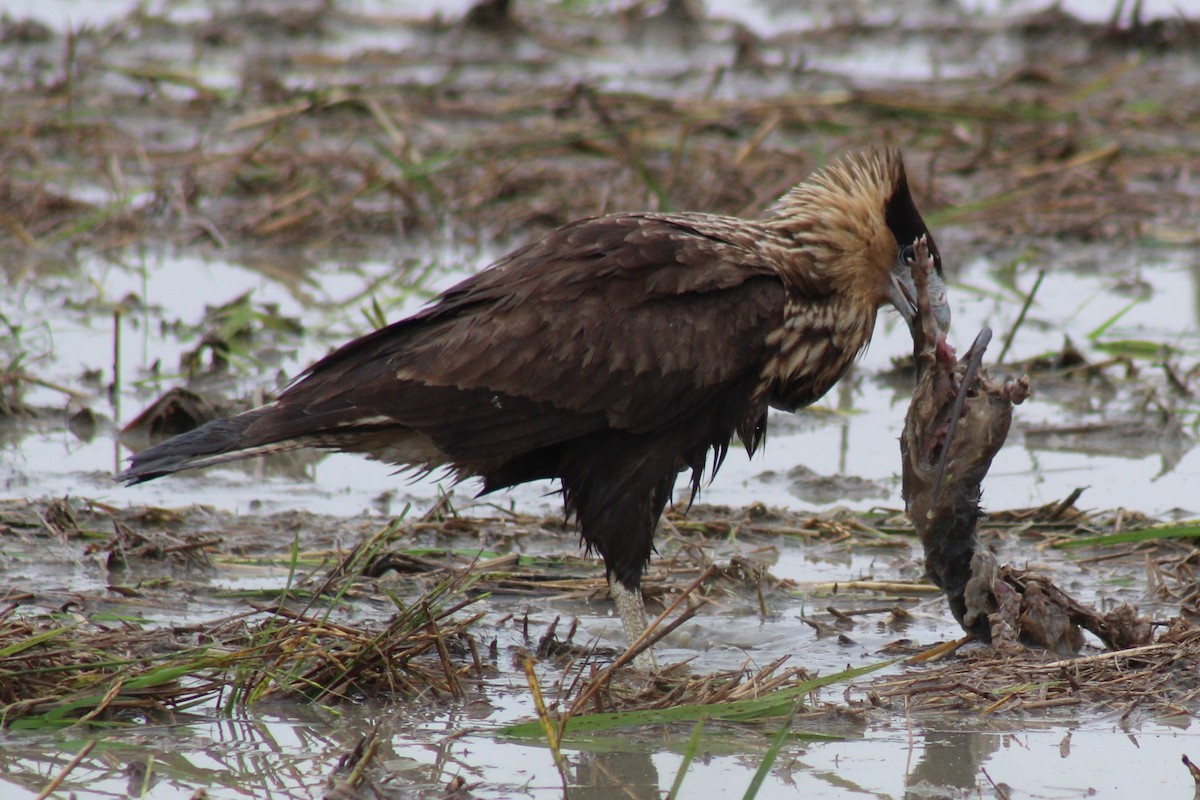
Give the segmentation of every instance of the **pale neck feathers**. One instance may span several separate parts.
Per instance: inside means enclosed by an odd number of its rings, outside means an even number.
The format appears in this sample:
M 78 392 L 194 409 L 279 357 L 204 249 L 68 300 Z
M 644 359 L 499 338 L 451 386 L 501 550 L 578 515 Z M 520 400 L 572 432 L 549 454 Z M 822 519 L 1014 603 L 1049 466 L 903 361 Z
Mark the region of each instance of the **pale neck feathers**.
M 849 156 L 822 169 L 791 190 L 763 215 L 761 222 L 809 253 L 812 259 L 802 269 L 818 271 L 842 297 L 865 312 L 873 314 L 886 299 L 885 292 L 888 274 L 895 262 L 898 244 L 886 221 L 885 210 L 888 202 L 903 182 L 903 165 L 897 152 L 888 148 L 882 152 L 870 151 Z

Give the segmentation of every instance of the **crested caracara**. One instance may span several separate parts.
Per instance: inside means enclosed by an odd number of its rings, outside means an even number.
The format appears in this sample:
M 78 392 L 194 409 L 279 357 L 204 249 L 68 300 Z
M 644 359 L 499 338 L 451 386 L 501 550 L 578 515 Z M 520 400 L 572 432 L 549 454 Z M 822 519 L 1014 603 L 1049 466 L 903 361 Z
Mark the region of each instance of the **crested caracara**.
M 899 153 L 889 150 L 851 155 L 817 172 L 755 220 L 700 213 L 623 213 L 584 219 L 556 229 L 450 289 L 419 313 L 347 343 L 306 370 L 272 403 L 201 427 L 137 453 L 119 479 L 131 485 L 177 471 L 305 446 L 349 452 L 418 470 L 449 469 L 456 477 L 479 476 L 486 493 L 536 479 L 557 479 L 586 544 L 602 555 L 627 636 L 635 639 L 646 626 L 639 583 L 653 547 L 653 532 L 680 472 L 689 471 L 694 496 L 709 458 L 715 473 L 735 436 L 753 454 L 766 433 L 768 407 L 795 410 L 822 398 L 870 342 L 879 308 L 889 302 L 912 325 L 915 293 L 909 268 L 914 241 L 926 236 L 937 272 L 932 286 L 936 314 L 944 329 L 949 320 L 938 252 L 915 205 Z

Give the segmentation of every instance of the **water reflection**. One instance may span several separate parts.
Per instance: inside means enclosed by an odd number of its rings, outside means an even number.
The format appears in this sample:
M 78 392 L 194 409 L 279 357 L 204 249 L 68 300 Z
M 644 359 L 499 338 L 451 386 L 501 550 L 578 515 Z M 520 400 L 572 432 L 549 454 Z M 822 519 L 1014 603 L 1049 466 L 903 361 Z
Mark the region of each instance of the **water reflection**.
M 905 800 L 925 800 L 943 795 L 931 790 L 935 788 L 951 788 L 964 790 L 963 796 L 976 787 L 981 778 L 980 767 L 1000 746 L 1001 734 L 987 732 L 936 730 L 926 730 L 922 738 L 923 744 L 918 761 L 906 778 Z
M 398 703 L 387 708 L 347 707 L 332 710 L 293 705 L 279 716 L 258 708 L 255 716 L 221 720 L 180 714 L 178 723 L 87 732 L 0 732 L 0 798 L 32 800 L 86 747 L 92 748 L 62 783 L 62 791 L 86 792 L 88 797 L 177 797 L 203 786 L 209 798 L 308 797 L 326 791 L 339 765 L 369 730 L 378 731 L 370 775 L 381 796 L 444 796 L 447 786 L 464 781 L 472 797 L 562 798 L 561 782 L 545 743 L 491 738 L 486 729 L 496 722 L 487 704 Z M 1180 752 L 1200 753 L 1189 728 L 1142 724 L 1128 737 L 1098 721 L 1062 723 L 1007 719 L 1003 730 L 982 728 L 982 722 L 946 717 L 916 727 L 911 741 L 901 719 L 895 727 L 856 724 L 839 731 L 846 737 L 837 742 L 791 743 L 778 756 L 759 797 L 799 796 L 811 800 L 857 796 L 919 800 L 942 797 L 1003 796 L 992 786 L 1007 787 L 1011 796 L 1044 796 L 1036 790 L 1054 786 L 1061 796 L 1190 796 L 1192 779 L 1178 763 Z M 565 751 L 570 797 L 586 800 L 617 797 L 644 800 L 660 799 L 674 780 L 689 736 L 687 731 L 600 736 L 576 742 Z M 766 742 L 762 729 L 719 729 L 714 725 L 685 776 L 682 796 L 704 800 L 742 795 L 761 761 Z
M 614 797 L 628 798 L 632 800 L 658 800 L 661 796 L 659 776 L 651 755 L 651 748 L 629 752 L 594 752 L 582 751 L 570 756 L 572 767 L 570 797 L 585 800 L 607 800 Z

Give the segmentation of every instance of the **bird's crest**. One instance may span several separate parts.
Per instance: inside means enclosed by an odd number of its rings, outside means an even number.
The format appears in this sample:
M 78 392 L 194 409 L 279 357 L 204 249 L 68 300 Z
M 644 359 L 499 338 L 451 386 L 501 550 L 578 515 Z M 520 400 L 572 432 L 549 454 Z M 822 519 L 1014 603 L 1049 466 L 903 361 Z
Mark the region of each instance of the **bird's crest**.
M 903 162 L 899 152 L 890 147 L 881 151 L 873 149 L 851 154 L 820 169 L 788 192 L 765 214 L 765 219 L 794 224 L 803 224 L 810 229 L 826 228 L 844 221 L 840 217 L 879 218 L 894 206 L 898 215 L 911 208 L 914 212 Z
M 853 293 L 864 289 L 863 302 L 875 303 L 874 277 L 884 276 L 895 262 L 898 248 L 928 233 L 912 197 L 902 157 L 894 148 L 866 150 L 843 157 L 814 173 L 783 196 L 763 217 L 763 223 L 779 232 L 808 252 L 810 259 L 809 271 L 822 273 L 838 290 Z M 931 252 L 940 271 L 940 256 L 930 240 Z

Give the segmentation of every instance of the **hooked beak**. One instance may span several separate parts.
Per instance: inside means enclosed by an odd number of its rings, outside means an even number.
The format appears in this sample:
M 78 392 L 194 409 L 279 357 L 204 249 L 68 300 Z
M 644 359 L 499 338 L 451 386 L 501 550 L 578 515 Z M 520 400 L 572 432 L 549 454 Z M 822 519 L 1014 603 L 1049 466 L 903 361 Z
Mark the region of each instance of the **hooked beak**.
M 916 341 L 917 335 L 917 326 L 919 322 L 917 318 L 916 288 L 912 275 L 912 263 L 901 255 L 890 274 L 886 292 L 889 301 L 898 311 L 908 326 Z M 930 270 L 929 283 L 931 310 L 938 329 L 943 333 L 948 332 L 951 320 L 951 314 L 944 280 L 936 271 Z

